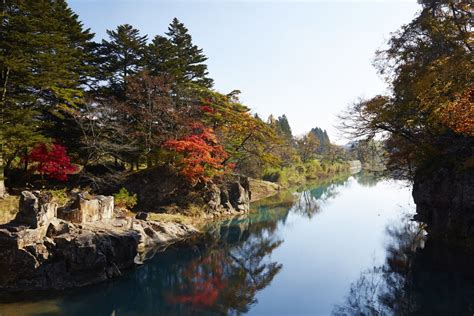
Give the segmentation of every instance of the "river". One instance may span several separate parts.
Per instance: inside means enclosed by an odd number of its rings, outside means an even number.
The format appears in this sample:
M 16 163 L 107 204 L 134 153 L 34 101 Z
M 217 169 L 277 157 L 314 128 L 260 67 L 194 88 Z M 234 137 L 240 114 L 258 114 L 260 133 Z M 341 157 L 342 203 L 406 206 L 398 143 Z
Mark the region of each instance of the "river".
M 449 276 L 433 274 L 424 257 L 424 266 L 430 271 L 429 277 L 422 280 L 422 290 L 414 290 L 413 268 L 417 266 L 412 257 L 425 245 L 424 232 L 419 224 L 410 220 L 415 210 L 408 182 L 385 180 L 359 174 L 337 182 L 290 191 L 254 204 L 252 214 L 210 225 L 207 239 L 191 247 L 176 247 L 156 255 L 145 264 L 108 283 L 34 299 L 18 303 L 0 305 L 0 315 L 230 315 L 247 313 L 251 315 L 362 315 L 422 314 L 433 315 L 446 311 L 449 315 L 461 315 L 470 311 L 473 291 L 472 281 L 466 281 L 460 276 L 452 283 Z M 456 296 L 449 295 L 454 288 Z

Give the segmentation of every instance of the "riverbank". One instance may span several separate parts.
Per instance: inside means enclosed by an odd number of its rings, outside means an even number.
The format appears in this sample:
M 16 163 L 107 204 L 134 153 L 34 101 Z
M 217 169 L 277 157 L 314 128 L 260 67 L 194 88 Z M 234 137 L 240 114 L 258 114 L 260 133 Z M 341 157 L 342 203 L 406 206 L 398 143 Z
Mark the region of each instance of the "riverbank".
M 0 290 L 4 299 L 15 293 L 73 288 L 97 283 L 121 276 L 123 272 L 136 266 L 153 256 L 156 251 L 161 251 L 172 245 L 187 244 L 187 240 L 199 240 L 200 236 L 204 236 L 205 225 L 247 214 L 250 209 L 250 201 L 256 202 L 277 194 L 283 190 L 282 186 L 266 181 L 250 179 L 248 187 L 238 186 L 238 195 L 230 194 L 231 198 L 228 203 L 235 206 L 215 213 L 208 213 L 201 211 L 185 214 L 145 213 L 135 213 L 127 211 L 114 212 L 113 197 L 77 195 L 75 202 L 66 209 L 58 205 L 47 192 L 43 193 L 24 191 L 19 202 L 20 206 L 14 220 L 0 226 L 0 245 L 4 255 L 0 260 L 0 268 L 3 272 L 0 278 Z M 9 208 L 7 217 L 13 215 Z M 11 197 L 11 202 L 18 197 Z

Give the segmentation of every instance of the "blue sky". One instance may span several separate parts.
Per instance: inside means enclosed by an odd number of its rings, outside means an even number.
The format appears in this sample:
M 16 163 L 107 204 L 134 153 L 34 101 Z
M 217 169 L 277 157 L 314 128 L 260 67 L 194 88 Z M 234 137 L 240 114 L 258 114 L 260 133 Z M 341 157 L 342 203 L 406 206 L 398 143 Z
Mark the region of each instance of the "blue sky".
M 419 8 L 415 0 L 379 1 L 275 1 L 265 0 L 255 1 L 247 0 L 221 1 L 178 0 L 172 1 L 150 0 L 70 0 L 69 4 L 86 26 L 96 33 L 97 39 L 104 38 L 106 29 L 112 29 L 120 24 L 129 23 L 151 37 L 164 33 L 173 17 L 177 17 L 188 27 L 195 43 L 202 48 L 209 59 L 207 63 L 211 77 L 215 79 L 215 89 L 224 93 L 237 89 L 242 90 L 241 100 L 261 116 L 286 114 L 295 134 L 301 134 L 316 126 L 327 129 L 332 141 L 343 143 L 334 127 L 337 123 L 336 115 L 348 105 L 361 97 L 367 97 L 386 92 L 386 84 L 377 74 L 372 65 L 375 50 L 382 47 L 392 32 L 411 20 Z

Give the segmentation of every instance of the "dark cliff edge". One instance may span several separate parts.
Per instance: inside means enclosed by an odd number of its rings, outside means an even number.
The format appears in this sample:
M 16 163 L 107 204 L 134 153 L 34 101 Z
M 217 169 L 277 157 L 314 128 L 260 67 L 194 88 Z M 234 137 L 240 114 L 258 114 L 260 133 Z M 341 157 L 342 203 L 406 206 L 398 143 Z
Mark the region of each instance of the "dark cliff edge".
M 474 250 L 474 168 L 464 169 L 445 167 L 429 173 L 420 173 L 415 176 L 413 187 L 413 196 L 416 207 L 416 214 L 415 219 L 424 223 L 428 226 L 426 228 L 430 239 L 447 242 L 454 245 L 463 247 L 470 251 Z
M 184 213 L 191 207 L 197 207 L 201 209 L 209 215 L 218 216 L 222 214 L 238 214 L 248 212 L 250 208 L 251 193 L 249 180 L 248 177 L 237 175 L 228 175 L 221 179 L 203 183 L 191 184 L 186 178 L 181 175 L 176 173 L 165 167 L 156 167 L 151 169 L 139 172 L 132 175 L 125 181 L 124 186 L 128 191 L 137 194 L 138 203 L 134 210 L 142 212 L 171 212 Z

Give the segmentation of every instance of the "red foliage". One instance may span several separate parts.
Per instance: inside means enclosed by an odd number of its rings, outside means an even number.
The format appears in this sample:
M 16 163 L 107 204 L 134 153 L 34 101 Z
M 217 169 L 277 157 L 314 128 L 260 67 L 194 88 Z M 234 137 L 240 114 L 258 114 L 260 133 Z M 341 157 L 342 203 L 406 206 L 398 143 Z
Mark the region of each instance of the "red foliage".
M 76 167 L 71 164 L 69 156 L 67 154 L 66 148 L 58 144 L 53 144 L 49 146 L 43 143 L 42 143 L 35 146 L 26 158 L 29 161 L 35 163 L 34 170 L 42 174 L 44 174 L 56 180 L 65 181 L 67 180 L 67 175 L 76 171 Z
M 201 105 L 201 110 L 204 112 L 211 113 L 215 112 L 214 111 L 209 105 L 203 105 L 202 107 Z
M 190 181 L 195 182 L 200 180 L 207 181 L 213 176 L 223 172 L 225 168 L 223 164 L 228 155 L 221 145 L 218 144 L 217 138 L 212 129 L 196 123 L 192 125 L 193 133 L 181 139 L 175 140 L 169 140 L 164 143 L 164 147 L 181 154 L 184 156 L 180 172 L 187 177 Z
M 179 303 L 189 304 L 198 308 L 206 308 L 214 305 L 219 297 L 220 292 L 226 286 L 226 281 L 224 280 L 223 271 L 220 261 L 221 258 L 214 258 L 208 257 L 200 261 L 193 261 L 183 273 L 183 280 L 180 291 L 187 293 L 186 294 L 170 295 L 167 299 L 169 303 L 175 304 Z

